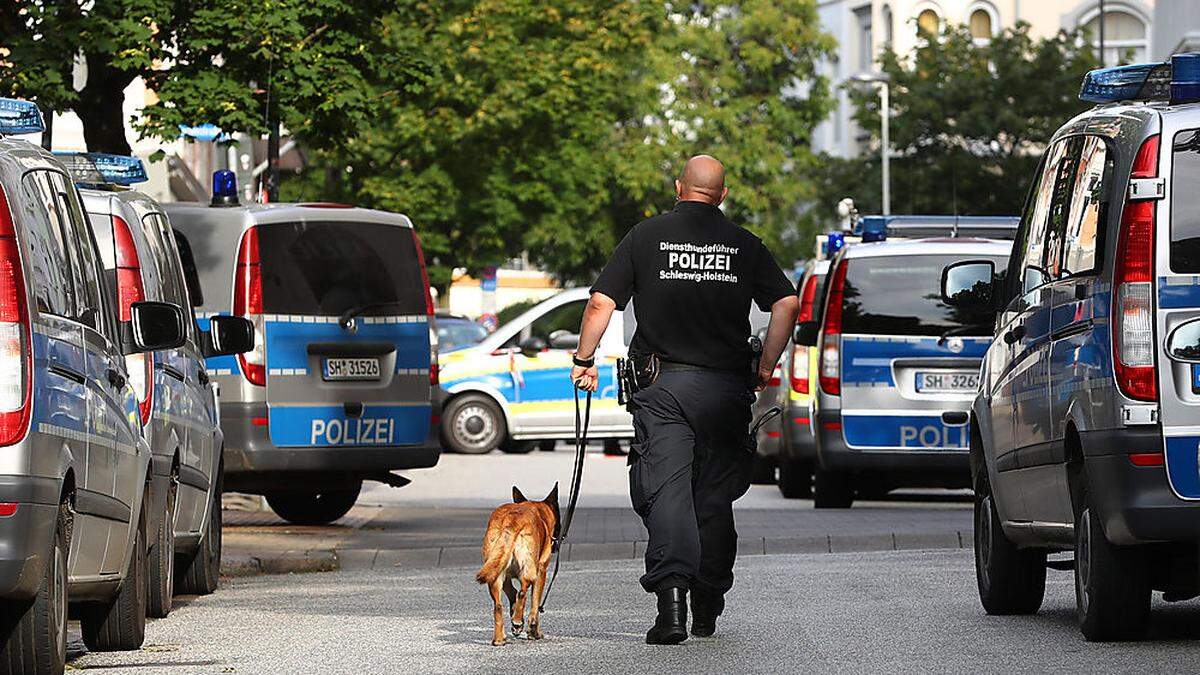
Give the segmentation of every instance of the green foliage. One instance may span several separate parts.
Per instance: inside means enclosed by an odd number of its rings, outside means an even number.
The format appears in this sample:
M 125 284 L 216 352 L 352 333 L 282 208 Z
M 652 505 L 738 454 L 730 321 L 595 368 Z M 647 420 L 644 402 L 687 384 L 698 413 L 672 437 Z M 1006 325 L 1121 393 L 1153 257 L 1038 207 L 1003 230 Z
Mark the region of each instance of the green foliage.
M 1046 142 L 1060 125 L 1088 107 L 1076 98 L 1083 75 L 1097 65 L 1092 49 L 1073 32 L 1037 40 L 1030 37 L 1027 23 L 1014 28 L 1005 30 L 985 45 L 977 46 L 965 26 L 946 27 L 939 39 L 923 43 L 909 59 L 886 51 L 880 59 L 881 70 L 891 77 L 892 213 L 992 215 L 1020 213 L 1028 185 Z M 836 202 L 846 195 L 854 198 L 861 214 L 880 212 L 879 144 L 880 110 L 876 88 L 851 90 L 858 125 L 870 132 L 872 146 L 861 158 L 846 160 L 829 159 L 817 213 L 832 222 Z

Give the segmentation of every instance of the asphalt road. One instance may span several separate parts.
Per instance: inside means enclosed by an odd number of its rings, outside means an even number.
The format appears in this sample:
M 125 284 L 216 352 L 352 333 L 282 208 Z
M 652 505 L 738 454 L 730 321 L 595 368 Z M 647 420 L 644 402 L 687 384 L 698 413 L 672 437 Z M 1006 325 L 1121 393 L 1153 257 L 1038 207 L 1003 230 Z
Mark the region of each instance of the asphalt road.
M 151 623 L 142 652 L 82 655 L 73 662 L 75 668 L 151 673 L 411 672 L 464 673 L 598 672 L 602 673 L 846 671 L 865 672 L 1147 672 L 1191 669 L 1200 655 L 1200 602 L 1157 606 L 1149 642 L 1095 646 L 1083 642 L 1074 624 L 1074 600 L 1070 573 L 1052 572 L 1043 612 L 1033 617 L 987 617 L 978 605 L 969 550 L 841 554 L 758 556 L 739 561 L 739 578 L 715 638 L 695 639 L 676 647 L 649 647 L 642 642 L 652 611 L 651 599 L 636 587 L 636 562 L 581 562 L 566 567 L 543 621 L 546 639 L 538 642 L 521 639 L 499 648 L 490 646 L 490 609 L 485 590 L 474 583 L 470 567 L 410 572 L 384 570 L 254 578 L 230 582 L 213 596 L 188 601 L 167 619 Z

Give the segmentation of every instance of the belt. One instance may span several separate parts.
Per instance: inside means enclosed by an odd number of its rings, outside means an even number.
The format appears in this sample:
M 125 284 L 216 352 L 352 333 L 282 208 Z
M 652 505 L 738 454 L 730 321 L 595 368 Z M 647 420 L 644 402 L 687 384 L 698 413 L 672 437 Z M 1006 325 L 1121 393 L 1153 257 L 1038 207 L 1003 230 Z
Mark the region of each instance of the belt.
M 663 360 L 661 362 L 661 372 L 702 372 L 725 375 L 737 375 L 742 374 L 737 371 L 719 369 L 700 366 L 693 364 L 680 363 Z

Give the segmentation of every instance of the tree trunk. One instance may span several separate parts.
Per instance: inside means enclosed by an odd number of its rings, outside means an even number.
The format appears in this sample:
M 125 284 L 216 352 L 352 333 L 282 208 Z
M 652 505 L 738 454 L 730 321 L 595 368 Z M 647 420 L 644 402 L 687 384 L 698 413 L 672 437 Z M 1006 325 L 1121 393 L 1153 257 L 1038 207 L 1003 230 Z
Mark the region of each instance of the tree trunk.
M 90 86 L 80 94 L 80 103 L 73 108 L 82 121 L 85 141 L 88 151 L 130 155 L 131 149 L 125 134 L 123 111 L 123 87 L 100 94 Z

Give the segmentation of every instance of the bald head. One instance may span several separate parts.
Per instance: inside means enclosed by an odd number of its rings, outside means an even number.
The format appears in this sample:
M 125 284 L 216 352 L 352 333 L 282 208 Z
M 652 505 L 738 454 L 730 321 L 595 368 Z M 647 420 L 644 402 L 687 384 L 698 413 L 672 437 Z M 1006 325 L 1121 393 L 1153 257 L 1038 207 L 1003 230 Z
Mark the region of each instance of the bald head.
M 687 161 L 681 174 L 675 183 L 678 200 L 699 201 L 719 206 L 728 192 L 724 184 L 725 169 L 717 159 L 708 155 L 697 155 Z

